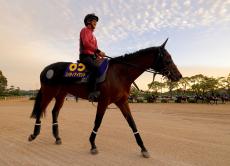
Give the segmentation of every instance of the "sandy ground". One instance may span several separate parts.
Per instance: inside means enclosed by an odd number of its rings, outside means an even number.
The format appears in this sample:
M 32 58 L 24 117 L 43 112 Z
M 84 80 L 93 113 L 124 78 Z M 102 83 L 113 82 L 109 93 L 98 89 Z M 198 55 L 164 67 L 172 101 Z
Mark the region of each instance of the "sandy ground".
M 28 166 L 32 165 L 51 166 L 63 165 L 84 166 L 111 166 L 115 165 L 128 166 L 145 166 L 149 165 L 154 166 L 230 166 L 230 104 L 209 105 L 205 104 L 130 104 L 133 115 L 146 147 L 150 153 L 151 157 L 147 159 L 142 157 L 133 135 L 127 123 L 118 109 L 111 109 L 107 110 L 97 137 L 96 142 L 99 152 L 96 156 L 89 153 L 90 146 L 88 138 L 92 129 L 95 116 L 95 107 L 86 101 L 80 101 L 77 103 L 73 101 L 66 101 L 61 111 L 59 119 L 60 134 L 62 138 L 63 145 L 54 145 L 54 139 L 51 132 L 51 109 L 54 103 L 51 103 L 48 109 L 46 118 L 42 119 L 42 129 L 38 138 L 32 142 L 27 141 L 29 135 L 33 132 L 34 120 L 29 118 L 33 105 L 33 101 L 24 101 L 0 101 L 0 166 L 15 165 L 23 165 Z M 116 107 L 112 105 L 109 107 Z

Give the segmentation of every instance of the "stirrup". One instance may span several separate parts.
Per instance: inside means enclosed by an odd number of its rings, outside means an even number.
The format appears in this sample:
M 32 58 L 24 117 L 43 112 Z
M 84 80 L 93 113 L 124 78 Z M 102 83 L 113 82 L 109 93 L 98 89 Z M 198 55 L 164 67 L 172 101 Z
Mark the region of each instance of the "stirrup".
M 100 95 L 100 91 L 93 91 L 95 92 L 91 92 L 88 97 L 88 99 L 90 102 L 97 101 Z

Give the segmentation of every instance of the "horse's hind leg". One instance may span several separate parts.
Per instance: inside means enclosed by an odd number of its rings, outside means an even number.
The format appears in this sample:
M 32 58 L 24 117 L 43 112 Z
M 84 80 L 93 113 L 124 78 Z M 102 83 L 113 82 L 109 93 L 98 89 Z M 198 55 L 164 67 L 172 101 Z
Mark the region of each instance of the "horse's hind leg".
M 132 130 L 136 140 L 137 144 L 140 146 L 142 155 L 144 156 L 142 157 L 149 158 L 150 156 L 146 148 L 145 147 L 140 135 L 138 131 L 134 120 L 130 111 L 129 105 L 128 104 L 128 100 L 124 99 L 119 100 L 121 101 L 115 103 L 120 109 L 123 115 L 127 121 Z
M 53 121 L 52 128 L 53 136 L 54 136 L 56 140 L 55 143 L 59 145 L 60 144 L 62 143 L 60 136 L 59 137 L 58 121 L 57 121 L 59 113 L 60 110 L 63 105 L 66 94 L 60 94 L 62 95 L 58 95 L 56 98 L 56 102 L 52 111 L 52 117 Z
M 34 128 L 33 134 L 30 135 L 28 139 L 28 141 L 32 141 L 40 134 L 41 124 L 41 119 L 40 121 L 42 114 L 52 99 L 53 97 L 53 95 L 48 94 L 50 93 L 45 93 L 45 91 L 39 90 L 39 92 L 36 98 L 35 102 L 34 109 L 31 116 L 32 117 L 36 118 L 36 120 Z

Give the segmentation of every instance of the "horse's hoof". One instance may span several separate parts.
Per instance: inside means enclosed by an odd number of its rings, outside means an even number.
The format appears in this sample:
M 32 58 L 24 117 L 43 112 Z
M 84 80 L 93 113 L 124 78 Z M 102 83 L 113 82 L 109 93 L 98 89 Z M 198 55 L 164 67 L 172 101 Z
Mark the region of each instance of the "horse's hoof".
M 143 157 L 146 158 L 150 158 L 150 153 L 149 155 L 148 151 L 141 151 Z
M 57 144 L 55 145 L 61 145 L 62 143 L 61 139 L 59 138 L 60 139 L 56 139 L 55 143 Z
M 94 148 L 90 150 L 91 154 L 95 155 L 99 153 L 97 149 L 98 148 Z
M 29 142 L 33 141 L 36 137 L 32 134 L 31 134 L 28 139 Z

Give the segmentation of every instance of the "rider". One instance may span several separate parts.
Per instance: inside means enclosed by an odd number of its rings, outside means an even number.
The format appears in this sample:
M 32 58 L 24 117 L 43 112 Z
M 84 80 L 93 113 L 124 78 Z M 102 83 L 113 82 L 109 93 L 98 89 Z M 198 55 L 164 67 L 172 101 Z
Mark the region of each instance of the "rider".
M 98 22 L 99 18 L 93 13 L 91 14 L 87 14 L 84 19 L 84 21 L 85 27 L 81 29 L 80 36 L 80 61 L 87 65 L 87 66 L 92 72 L 89 79 L 89 93 L 90 91 L 89 97 L 88 97 L 90 101 L 92 101 L 100 95 L 100 91 L 96 91 L 96 81 L 98 69 L 99 66 L 97 65 L 96 60 L 98 58 L 103 58 L 105 55 L 106 54 L 98 49 L 96 37 L 93 35 L 93 31 L 95 30 L 97 22 Z

